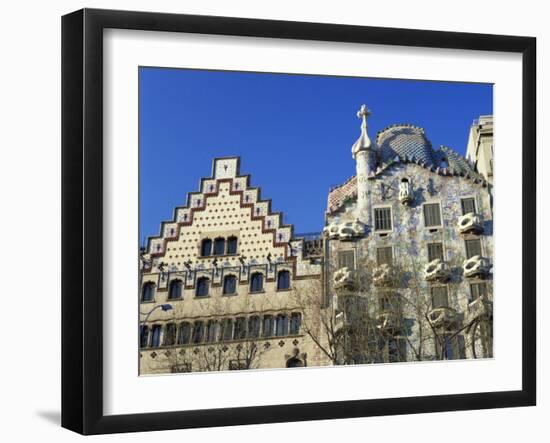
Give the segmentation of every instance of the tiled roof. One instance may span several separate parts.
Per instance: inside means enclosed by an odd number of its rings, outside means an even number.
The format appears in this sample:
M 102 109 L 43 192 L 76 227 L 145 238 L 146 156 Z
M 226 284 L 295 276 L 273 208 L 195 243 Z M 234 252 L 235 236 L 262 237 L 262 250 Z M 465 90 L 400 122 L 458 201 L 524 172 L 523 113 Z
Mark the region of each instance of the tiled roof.
M 356 197 L 357 193 L 357 177 L 353 176 L 340 186 L 334 188 L 329 192 L 328 199 L 328 212 L 333 212 L 340 208 L 343 204 L 346 199 Z
M 422 128 L 410 125 L 393 125 L 379 132 L 377 136 L 377 143 L 379 150 L 380 162 L 384 164 L 398 156 L 402 158 L 409 158 L 414 161 L 419 161 L 426 164 L 433 165 L 435 160 L 432 155 L 433 151 L 431 145 Z

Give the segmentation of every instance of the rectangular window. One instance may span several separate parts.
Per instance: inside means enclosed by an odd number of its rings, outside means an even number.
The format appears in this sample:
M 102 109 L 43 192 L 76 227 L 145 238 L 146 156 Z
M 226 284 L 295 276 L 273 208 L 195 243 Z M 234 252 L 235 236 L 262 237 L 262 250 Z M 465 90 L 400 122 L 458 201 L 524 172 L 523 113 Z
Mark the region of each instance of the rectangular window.
M 270 337 L 273 335 L 274 331 L 274 324 L 273 317 L 269 315 L 265 315 L 263 319 L 263 336 L 266 337 Z
M 432 287 L 431 286 L 432 305 L 434 309 L 444 307 L 448 307 L 448 299 L 447 286 L 436 286 Z
M 354 251 L 352 250 L 350 251 L 339 251 L 338 256 L 338 264 L 339 268 L 347 267 L 349 269 L 355 269 L 355 260 Z
M 175 344 L 176 338 L 176 326 L 174 323 L 170 323 L 165 326 L 164 345 L 167 346 L 171 346 Z
M 387 207 L 385 208 L 375 208 L 374 210 L 375 226 L 375 230 L 379 230 L 384 231 L 392 230 L 391 208 Z
M 470 258 L 476 255 L 482 256 L 481 255 L 481 243 L 480 239 L 468 239 L 470 240 L 465 240 L 466 254 L 467 258 Z
M 451 360 L 465 358 L 464 351 L 464 339 L 462 335 L 446 334 L 435 338 L 436 350 L 437 355 L 437 359 L 442 359 Z
M 474 283 L 470 284 L 470 290 L 471 294 L 470 301 L 471 303 L 479 298 L 486 298 L 487 294 L 487 290 L 486 283 L 482 282 L 478 283 Z
M 429 243 L 428 246 L 428 261 L 430 262 L 437 259 L 444 260 L 443 251 L 443 247 L 442 243 Z
M 251 338 L 258 338 L 260 335 L 260 318 L 257 316 L 253 316 L 249 318 L 248 323 L 248 337 Z
M 231 341 L 233 337 L 233 323 L 231 319 L 224 319 L 222 322 L 222 340 L 225 341 Z
M 423 210 L 424 208 L 424 215 L 425 227 L 436 227 L 441 226 L 441 218 L 440 207 L 439 203 L 430 203 L 424 205 Z
M 386 264 L 391 265 L 393 262 L 393 255 L 392 248 L 391 246 L 389 247 L 383 247 L 377 248 L 377 261 L 378 265 Z
M 295 335 L 300 333 L 301 321 L 301 314 L 299 313 L 292 313 L 290 319 L 290 333 L 291 335 Z
M 470 213 L 474 213 L 476 212 L 475 203 L 475 199 L 473 198 L 463 198 L 461 200 L 462 214 L 464 215 Z
M 237 340 L 241 340 L 246 338 L 246 318 L 244 317 L 238 317 L 240 318 L 236 318 L 235 322 L 234 339 Z
M 382 295 L 378 297 L 379 308 L 380 312 L 388 312 L 392 310 L 392 305 L 390 300 L 390 296 L 386 294 L 387 295 Z
M 192 339 L 193 343 L 200 343 L 203 341 L 204 333 L 204 323 L 201 321 L 199 321 L 194 323 L 193 328 L 193 334 Z

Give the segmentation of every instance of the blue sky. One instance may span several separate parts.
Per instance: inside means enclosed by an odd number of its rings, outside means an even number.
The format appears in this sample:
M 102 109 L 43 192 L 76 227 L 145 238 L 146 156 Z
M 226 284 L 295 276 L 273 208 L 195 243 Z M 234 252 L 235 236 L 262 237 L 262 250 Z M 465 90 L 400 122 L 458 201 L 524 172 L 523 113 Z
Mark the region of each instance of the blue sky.
M 201 176 L 210 176 L 213 157 L 240 155 L 241 159 L 241 173 L 251 174 L 252 185 L 262 187 L 262 198 L 272 198 L 272 209 L 285 213 L 285 222 L 294 224 L 296 233 L 314 232 L 322 229 L 329 187 L 342 183 L 355 173 L 355 164 L 351 156 L 351 146 L 359 135 L 360 122 L 355 113 L 363 102 L 372 112 L 369 122 L 369 133 L 374 141 L 377 132 L 390 124 L 409 123 L 423 127 L 434 148 L 444 144 L 464 154 L 470 125 L 479 115 L 492 114 L 493 104 L 492 84 L 480 84 L 256 73 L 152 68 L 141 67 L 139 71 L 140 89 L 140 238 L 158 234 L 161 221 L 171 219 L 174 207 L 185 204 L 187 192 L 197 191 Z

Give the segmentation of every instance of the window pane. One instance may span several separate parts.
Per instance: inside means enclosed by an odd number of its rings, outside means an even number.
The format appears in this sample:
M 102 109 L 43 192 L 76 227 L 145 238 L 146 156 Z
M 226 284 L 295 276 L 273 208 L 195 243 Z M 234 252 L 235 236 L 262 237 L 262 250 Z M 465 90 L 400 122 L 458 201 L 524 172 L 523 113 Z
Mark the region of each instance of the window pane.
M 193 343 L 200 343 L 203 341 L 204 329 L 204 325 L 202 321 L 198 321 L 200 322 L 195 322 L 193 326 L 193 335 L 192 339 Z
M 205 239 L 202 241 L 201 250 L 201 255 L 204 256 L 211 256 L 212 242 L 210 239 Z
M 256 316 L 253 316 L 249 318 L 248 331 L 248 337 L 251 338 L 255 338 L 259 337 L 260 333 L 260 318 Z
M 290 334 L 298 334 L 300 333 L 301 321 L 301 314 L 299 313 L 294 313 L 291 315 L 290 330 Z
M 481 244 L 480 239 L 471 239 L 465 241 L 467 258 L 470 258 L 476 255 L 482 256 L 481 255 Z
M 202 277 L 204 278 L 200 278 L 197 280 L 196 295 L 198 297 L 204 297 L 208 295 L 209 291 L 209 280 L 210 279 Z
M 246 318 L 242 317 L 240 317 L 235 320 L 235 326 L 234 337 L 236 340 L 245 339 L 246 337 Z
M 169 294 L 169 299 L 176 299 L 181 298 L 182 287 L 182 283 L 181 280 L 174 280 L 170 283 Z
M 355 266 L 354 251 L 340 251 L 338 254 L 339 268 L 347 267 L 349 269 L 355 269 Z
M 208 322 L 207 329 L 207 341 L 211 343 L 217 341 L 218 339 L 218 331 L 219 327 L 217 322 L 212 320 Z
M 191 332 L 191 326 L 188 322 L 183 322 L 180 326 L 178 340 L 178 344 L 188 344 L 190 340 Z
M 152 329 L 151 346 L 152 347 L 158 347 L 160 346 L 161 326 L 159 325 L 154 325 Z
M 233 336 L 233 323 L 231 319 L 224 319 L 222 323 L 222 338 L 224 341 L 228 341 L 232 340 Z
M 259 292 L 263 290 L 263 274 L 259 273 L 255 273 L 251 275 L 250 288 L 250 292 Z
M 216 238 L 214 242 L 214 255 L 224 255 L 225 253 L 225 240 L 222 238 Z
M 234 294 L 236 291 L 236 277 L 233 275 L 228 275 L 224 277 L 223 292 L 223 294 Z
M 433 287 L 431 288 L 432 296 L 432 302 L 433 308 L 447 307 L 448 305 L 447 292 L 447 287 L 445 286 L 439 286 L 437 287 Z
M 150 282 L 144 284 L 142 292 L 142 301 L 146 302 L 151 301 L 154 299 L 154 284 Z
M 228 241 L 227 242 L 227 254 L 236 254 L 237 252 L 237 238 L 235 237 L 229 237 Z
M 392 230 L 391 213 L 391 208 L 375 208 L 374 212 L 375 216 L 375 230 Z
M 285 271 L 281 271 L 278 273 L 277 284 L 277 288 L 278 290 L 282 290 L 289 289 L 290 287 L 290 275 L 289 271 L 283 270 Z
M 392 247 L 380 247 L 382 248 L 377 248 L 377 261 L 378 265 L 386 264 L 391 265 L 393 261 L 393 258 Z
M 171 323 L 168 323 L 165 328 L 164 345 L 167 346 L 171 346 L 175 344 L 176 336 L 176 331 L 175 324 Z
M 474 213 L 476 212 L 475 205 L 475 199 L 473 198 L 463 198 L 465 199 L 461 199 L 462 213 L 464 215 L 468 213 Z
M 443 253 L 443 248 L 442 243 L 429 243 L 428 246 L 428 261 L 432 261 L 436 259 L 444 260 Z
M 271 316 L 264 316 L 263 329 L 263 336 L 266 337 L 271 337 L 273 334 L 273 317 Z
M 147 347 L 148 343 L 149 334 L 149 330 L 148 326 L 144 325 L 143 325 L 141 329 L 140 340 L 140 347 L 143 348 Z
M 441 226 L 441 220 L 439 203 L 432 203 L 430 204 L 424 204 L 424 211 L 425 225 L 426 227 L 433 226 Z
M 485 283 L 474 283 L 470 285 L 471 293 L 471 297 L 470 301 L 473 301 L 479 298 L 485 298 L 487 294 L 487 288 Z
M 288 327 L 288 318 L 286 315 L 280 314 L 277 316 L 276 327 L 276 335 L 278 336 L 282 336 L 287 335 Z

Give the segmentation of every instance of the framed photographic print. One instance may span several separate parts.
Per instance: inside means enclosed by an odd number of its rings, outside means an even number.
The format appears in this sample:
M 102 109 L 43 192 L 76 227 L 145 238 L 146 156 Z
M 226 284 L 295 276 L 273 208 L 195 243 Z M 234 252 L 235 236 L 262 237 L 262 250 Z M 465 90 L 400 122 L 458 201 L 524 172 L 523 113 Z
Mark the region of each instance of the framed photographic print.
M 231 18 L 85 9 L 62 17 L 63 188 L 62 426 L 84 434 L 93 434 L 535 405 L 536 218 L 535 213 L 535 38 Z

